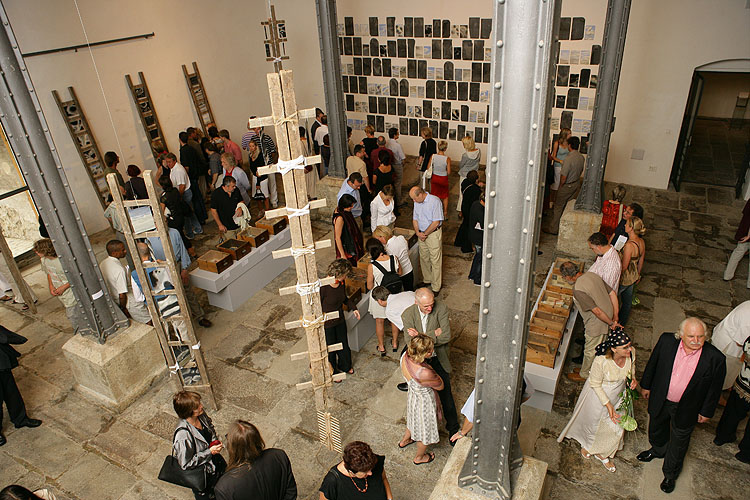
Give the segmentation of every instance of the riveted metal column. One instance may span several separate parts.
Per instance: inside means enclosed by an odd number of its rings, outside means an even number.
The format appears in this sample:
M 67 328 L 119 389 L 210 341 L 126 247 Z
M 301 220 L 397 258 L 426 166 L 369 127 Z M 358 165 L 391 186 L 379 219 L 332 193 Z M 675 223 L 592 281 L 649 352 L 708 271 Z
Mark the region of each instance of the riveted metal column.
M 0 0 L 0 21 L 3 25 L 0 31 L 0 121 L 29 188 L 33 199 L 44 221 L 77 301 L 78 311 L 87 323 L 79 329 L 79 333 L 93 336 L 101 343 L 120 328 L 128 326 L 128 320 L 111 299 L 98 267 L 95 256 L 87 236 L 32 83 L 3 5 Z
M 545 154 L 548 137 L 549 80 L 556 0 L 494 0 L 492 86 L 485 211 L 484 252 L 475 389 L 475 416 L 471 450 L 459 476 L 459 486 L 494 499 L 511 499 L 511 470 L 521 466 L 522 458 L 516 433 L 528 322 L 529 305 L 542 197 L 541 185 L 545 170 Z
M 316 6 L 324 87 L 331 153 L 328 170 L 328 174 L 343 179 L 346 175 L 345 163 L 348 149 L 347 145 L 346 118 L 344 110 L 344 97 L 341 76 L 341 69 L 337 23 L 336 0 L 316 0 Z
M 611 135 L 614 125 L 614 113 L 627 29 L 631 0 L 608 0 L 602 48 L 603 53 L 599 71 L 591 129 L 590 141 L 582 188 L 575 205 L 575 209 L 596 213 L 600 213 L 603 199 L 603 181 Z

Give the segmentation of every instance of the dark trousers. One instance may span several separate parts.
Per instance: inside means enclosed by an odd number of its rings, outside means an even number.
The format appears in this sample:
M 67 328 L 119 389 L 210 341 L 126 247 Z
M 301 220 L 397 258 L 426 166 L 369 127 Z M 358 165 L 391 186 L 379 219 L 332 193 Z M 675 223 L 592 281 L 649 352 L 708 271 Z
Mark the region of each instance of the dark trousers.
M 450 381 L 450 375 L 443 368 L 437 356 L 434 356 L 426 360 L 428 363 L 442 379 L 444 384 L 444 388 L 438 392 L 442 407 L 443 412 L 446 422 L 446 428 L 450 436 L 458 432 L 460 428 L 458 420 L 456 407 L 454 401 L 451 390 Z
M 201 224 L 205 224 L 208 216 L 203 197 L 198 186 L 198 180 L 196 177 L 195 179 L 191 178 L 191 190 L 193 195 L 192 198 L 192 206 L 194 213 L 198 220 Z
M 329 352 L 328 359 L 332 366 L 335 373 L 344 372 L 348 372 L 352 367 L 351 351 L 348 344 L 347 330 L 346 321 L 340 323 L 331 327 L 325 327 L 325 332 L 326 342 L 328 346 L 333 345 L 341 342 L 343 346 L 342 350 Z
M 400 278 L 402 282 L 404 291 L 414 291 L 414 275 L 413 270 L 407 274 L 401 276 Z
M 631 310 L 635 284 L 625 286 L 620 285 L 618 292 L 621 303 L 618 315 L 618 322 L 624 327 L 627 323 Z
M 476 252 L 473 258 L 470 270 L 469 277 L 474 283 L 478 285 L 481 284 L 482 262 L 482 247 L 476 244 Z
M 750 409 L 750 403 L 739 397 L 736 391 L 732 389 L 728 401 L 718 425 L 717 430 L 716 437 L 723 442 L 734 442 L 736 439 L 736 432 L 738 425 L 742 419 L 744 419 Z M 745 427 L 744 437 L 739 444 L 740 455 L 746 459 L 750 459 L 750 419 Z
M 677 479 L 681 471 L 685 455 L 688 448 L 692 432 L 697 422 L 697 415 L 693 422 L 686 427 L 677 427 L 674 423 L 674 417 L 677 410 L 678 404 L 667 400 L 657 415 L 650 415 L 648 434 L 650 444 L 652 449 L 657 456 L 664 457 L 663 470 L 664 477 L 670 479 Z
M 2 370 L 0 373 L 0 432 L 2 429 L 2 418 L 3 420 L 2 403 L 4 402 L 11 420 L 16 425 L 23 421 L 27 416 L 24 402 L 14 379 L 12 372 L 9 370 Z

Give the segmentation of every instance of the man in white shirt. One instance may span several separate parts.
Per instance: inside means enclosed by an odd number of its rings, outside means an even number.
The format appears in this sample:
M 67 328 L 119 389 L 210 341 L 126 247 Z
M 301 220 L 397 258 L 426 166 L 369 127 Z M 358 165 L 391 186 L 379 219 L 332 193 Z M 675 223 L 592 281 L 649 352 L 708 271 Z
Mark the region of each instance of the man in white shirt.
M 138 322 L 147 324 L 151 322 L 151 318 L 148 310 L 144 302 L 135 300 L 132 289 L 129 290 L 129 271 L 121 264 L 120 259 L 125 257 L 127 253 L 125 245 L 120 241 L 115 239 L 108 242 L 106 248 L 108 255 L 100 264 L 100 268 L 102 275 L 113 298 L 117 300 L 120 307 L 126 316 Z
M 406 204 L 406 202 L 402 200 L 402 196 L 403 162 L 406 158 L 402 147 L 398 141 L 399 137 L 399 130 L 395 128 L 390 128 L 388 132 L 389 138 L 386 143 L 386 147 L 393 153 L 393 162 L 392 166 L 396 174 L 396 177 L 394 182 L 395 192 L 395 197 L 396 205 L 399 207 Z
M 168 153 L 163 160 L 163 167 L 169 169 L 169 177 L 174 187 L 178 189 L 183 198 L 184 202 L 193 207 L 192 201 L 193 195 L 191 188 L 191 182 L 184 166 L 177 162 L 177 157 L 172 153 Z M 196 234 L 202 234 L 203 230 L 193 210 L 190 216 L 186 217 L 184 229 L 185 234 L 188 238 L 192 238 Z
M 442 279 L 442 231 L 441 226 L 444 218 L 442 201 L 438 197 L 427 193 L 420 186 L 414 186 L 410 191 L 410 196 L 414 202 L 413 225 L 418 237 L 419 243 L 420 266 L 425 286 L 429 285 L 436 297 L 441 289 Z
M 321 125 L 316 129 L 314 137 L 314 141 L 318 148 L 322 147 L 324 143 L 324 137 L 329 133 L 329 129 L 327 123 L 327 116 L 323 115 L 320 119 Z
M 403 324 L 402 315 L 405 310 L 415 304 L 415 292 L 411 291 L 406 291 L 396 294 L 391 294 L 388 289 L 382 286 L 377 286 L 372 291 L 372 296 L 381 306 L 386 308 L 386 318 L 400 330 L 403 330 Z
M 597 232 L 591 235 L 588 239 L 588 247 L 598 256 L 589 271 L 601 277 L 604 282 L 614 290 L 616 290 L 619 284 L 622 267 L 620 256 L 613 246 L 608 243 L 606 236 L 603 233 Z

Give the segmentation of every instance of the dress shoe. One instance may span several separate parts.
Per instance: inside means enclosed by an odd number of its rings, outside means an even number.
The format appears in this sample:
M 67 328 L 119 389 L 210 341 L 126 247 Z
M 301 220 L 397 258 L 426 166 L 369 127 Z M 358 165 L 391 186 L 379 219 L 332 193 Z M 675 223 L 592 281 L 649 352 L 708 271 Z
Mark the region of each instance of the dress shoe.
M 741 452 L 737 452 L 739 453 L 735 454 L 735 458 L 740 461 L 747 464 L 750 464 L 750 457 L 746 456 Z M 2 441 L 0 441 L 0 446 L 2 445 Z M 2 437 L 1 434 L 0 437 Z
M 636 458 L 640 461 L 643 462 L 649 462 L 656 458 L 664 458 L 655 454 L 653 450 L 652 449 L 648 449 L 638 454 Z
M 27 417 L 19 423 L 14 425 L 17 428 L 27 427 L 34 428 L 39 426 L 42 424 L 42 420 L 34 419 Z
M 670 493 L 674 491 L 675 485 L 675 480 L 673 479 L 667 478 L 665 477 L 661 483 L 660 485 L 660 489 L 664 492 L 666 493 Z
M 397 386 L 397 387 L 400 391 L 407 392 L 408 390 L 408 384 L 404 382 L 405 383 L 399 383 Z
M 7 440 L 3 434 L 0 434 L 0 446 L 2 446 L 6 444 L 7 442 Z
M 587 378 L 582 377 L 579 373 L 568 373 L 567 376 L 568 379 L 577 382 L 585 382 Z

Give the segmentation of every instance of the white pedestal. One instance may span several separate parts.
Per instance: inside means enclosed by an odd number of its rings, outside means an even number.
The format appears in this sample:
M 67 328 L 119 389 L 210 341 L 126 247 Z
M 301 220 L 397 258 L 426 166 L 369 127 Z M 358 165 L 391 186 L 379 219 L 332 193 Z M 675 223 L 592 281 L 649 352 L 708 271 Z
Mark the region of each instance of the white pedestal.
M 577 308 L 573 302 L 570 313 L 557 354 L 553 369 L 530 362 L 525 362 L 525 375 L 535 391 L 531 397 L 525 404 L 548 412 L 551 411 L 556 388 L 569 347 L 573 328 L 578 315 Z M 545 289 L 552 273 L 554 262 L 549 271 L 541 290 Z M 531 313 L 531 318 L 536 310 L 541 297 L 541 293 L 535 303 Z
M 220 274 L 213 273 L 200 269 L 193 270 L 190 274 L 191 283 L 198 288 L 205 290 L 210 304 L 230 311 L 235 311 L 246 301 L 294 263 L 291 257 L 279 259 L 273 259 L 272 251 L 291 246 L 291 234 L 288 227 L 278 234 L 272 235 L 267 242 L 254 249 L 244 257 L 234 263 L 226 270 Z

